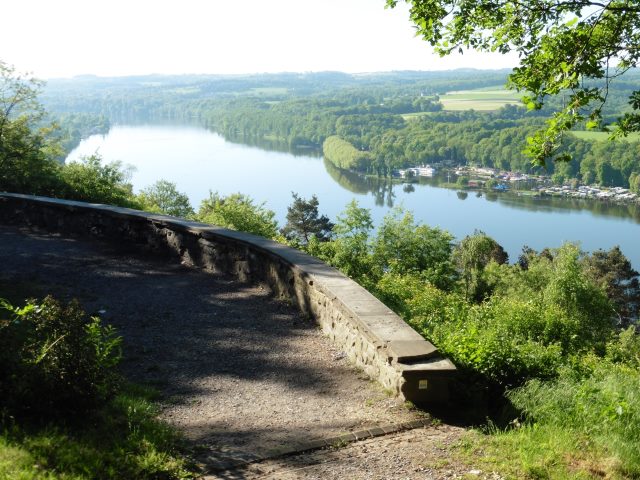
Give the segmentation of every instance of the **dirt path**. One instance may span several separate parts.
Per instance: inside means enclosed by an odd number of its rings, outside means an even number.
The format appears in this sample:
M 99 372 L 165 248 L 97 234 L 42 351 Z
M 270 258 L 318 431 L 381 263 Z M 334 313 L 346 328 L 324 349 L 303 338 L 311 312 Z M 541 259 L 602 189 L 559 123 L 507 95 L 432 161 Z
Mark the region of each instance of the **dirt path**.
M 470 479 L 499 480 L 500 476 L 491 472 L 484 472 L 452 459 L 452 451 L 458 444 L 465 431 L 461 428 L 444 425 L 439 425 L 356 442 L 341 448 L 330 448 L 303 454 L 251 464 L 245 468 L 227 472 L 211 478 L 222 479 L 316 480 L 333 479 L 367 480 L 450 479 Z
M 133 380 L 154 385 L 162 394 L 163 418 L 178 428 L 202 452 L 202 459 L 219 478 L 226 478 L 217 462 L 224 458 L 272 456 L 316 440 L 361 430 L 425 418 L 386 393 L 348 363 L 343 352 L 334 348 L 311 321 L 286 304 L 270 298 L 267 291 L 257 286 L 240 285 L 223 276 L 207 274 L 193 269 L 121 251 L 105 245 L 0 227 L 0 284 L 38 296 L 50 293 L 61 299 L 79 298 L 85 309 L 117 327 L 124 338 L 124 373 Z M 333 473 L 322 475 L 323 461 L 307 469 L 290 470 L 291 456 L 283 463 L 268 460 L 238 471 L 228 478 L 253 478 L 267 474 L 269 478 L 450 478 L 418 475 L 421 460 L 407 459 L 406 476 L 396 476 L 396 458 L 403 458 L 403 439 L 408 438 L 419 447 L 417 438 L 438 438 L 444 433 L 450 444 L 461 432 L 450 427 L 432 427 L 366 440 L 336 451 L 329 449 L 303 455 L 311 464 L 323 454 L 332 460 L 328 463 L 341 466 Z M 379 474 L 369 476 L 368 458 L 381 464 Z M 382 445 L 373 458 L 369 453 L 373 445 Z M 350 456 L 362 458 L 363 462 L 345 460 Z

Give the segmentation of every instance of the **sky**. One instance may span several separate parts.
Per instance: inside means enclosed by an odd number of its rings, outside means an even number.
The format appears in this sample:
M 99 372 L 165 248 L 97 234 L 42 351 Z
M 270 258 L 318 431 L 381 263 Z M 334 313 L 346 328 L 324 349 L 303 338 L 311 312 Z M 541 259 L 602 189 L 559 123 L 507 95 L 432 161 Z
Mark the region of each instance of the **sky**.
M 515 58 L 498 55 L 481 55 L 473 52 L 441 58 L 433 54 L 428 44 L 416 36 L 408 15 L 408 6 L 401 1 L 395 9 L 385 9 L 385 0 L 41 0 L 11 0 L 3 4 L 0 34 L 0 60 L 44 79 L 89 74 L 104 76 L 199 73 L 208 74 L 302 72 L 334 70 L 353 73 L 401 70 L 440 70 L 460 68 L 493 69 L 516 66 Z

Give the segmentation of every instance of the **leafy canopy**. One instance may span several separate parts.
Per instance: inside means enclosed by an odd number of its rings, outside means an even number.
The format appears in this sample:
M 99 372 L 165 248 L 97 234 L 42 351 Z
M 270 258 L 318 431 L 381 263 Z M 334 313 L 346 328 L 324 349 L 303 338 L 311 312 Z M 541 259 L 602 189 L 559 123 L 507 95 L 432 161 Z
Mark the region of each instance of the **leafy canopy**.
M 239 192 L 228 196 L 222 196 L 216 192 L 209 192 L 209 198 L 202 200 L 196 219 L 204 222 L 273 239 L 278 237 L 278 227 L 274 212 L 265 207 L 265 203 L 256 204 L 252 198 Z
M 55 179 L 59 165 L 49 159 L 59 154 L 59 146 L 51 139 L 52 125 L 45 125 L 45 113 L 37 99 L 42 83 L 34 78 L 19 73 L 11 66 L 0 60 L 0 190 L 28 193 L 49 194 L 57 187 Z
M 448 232 L 438 228 L 415 222 L 413 214 L 400 208 L 395 208 L 385 216 L 378 230 L 377 236 L 373 244 L 373 261 L 376 268 L 382 272 L 388 272 L 402 275 L 410 273 L 417 273 L 425 280 L 442 289 L 449 289 L 454 276 L 454 270 L 450 259 L 453 246 L 453 236 Z
M 187 195 L 178 191 L 175 183 L 162 179 L 157 181 L 152 185 L 144 189 L 138 194 L 137 198 L 145 210 L 151 211 L 184 218 L 190 218 L 194 216 L 194 211 L 190 203 Z
M 520 62 L 509 77 L 509 87 L 527 93 L 523 100 L 529 109 L 540 109 L 550 95 L 565 94 L 565 104 L 548 120 L 546 128 L 530 138 L 527 153 L 537 164 L 545 164 L 547 159 L 567 160 L 566 155 L 559 154 L 563 133 L 582 122 L 586 122 L 586 128 L 604 128 L 602 112 L 611 80 L 637 66 L 640 55 L 640 3 L 636 0 L 605 1 L 591 0 L 406 0 L 410 5 L 410 17 L 417 27 L 417 32 L 442 56 L 467 49 L 489 52 L 517 52 Z M 640 130 L 640 91 L 634 91 L 630 97 L 631 112 L 623 115 L 616 123 L 613 136 L 625 135 L 629 132 Z M 395 7 L 399 0 L 387 0 L 387 7 Z
M 133 199 L 131 184 L 128 181 L 130 173 L 119 161 L 103 164 L 101 156 L 97 153 L 83 158 L 79 162 L 75 161 L 65 165 L 60 174 L 63 185 L 57 193 L 57 196 L 76 200 L 129 207 L 137 206 Z

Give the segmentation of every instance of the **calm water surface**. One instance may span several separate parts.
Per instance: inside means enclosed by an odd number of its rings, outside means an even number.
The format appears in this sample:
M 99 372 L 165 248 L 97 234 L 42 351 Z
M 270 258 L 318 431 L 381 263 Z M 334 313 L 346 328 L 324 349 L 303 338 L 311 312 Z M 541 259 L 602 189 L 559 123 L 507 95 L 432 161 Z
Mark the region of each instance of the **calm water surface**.
M 362 207 L 369 208 L 376 223 L 394 206 L 403 206 L 414 213 L 417 220 L 449 231 L 459 239 L 479 229 L 496 239 L 508 252 L 512 261 L 516 259 L 524 244 L 536 249 L 559 246 L 566 241 L 580 242 L 584 250 L 608 249 L 618 244 L 636 269 L 640 269 L 640 207 L 608 205 L 597 202 L 528 198 L 511 194 L 493 194 L 477 196 L 475 192 L 462 193 L 425 183 L 414 185 L 414 192 L 404 186 L 362 177 L 338 170 L 310 152 L 303 155 L 279 152 L 228 142 L 220 136 L 205 129 L 191 126 L 139 125 L 135 126 L 114 126 L 106 136 L 94 136 L 85 140 L 69 156 L 68 161 L 99 152 L 106 161 L 118 160 L 135 168 L 130 179 L 136 192 L 160 179 L 166 179 L 176 183 L 179 190 L 187 194 L 195 208 L 213 190 L 225 195 L 237 192 L 246 193 L 276 212 L 280 225 L 284 224 L 286 208 L 291 202 L 291 191 L 306 197 L 316 194 L 320 202 L 320 211 L 334 219 L 354 197 Z

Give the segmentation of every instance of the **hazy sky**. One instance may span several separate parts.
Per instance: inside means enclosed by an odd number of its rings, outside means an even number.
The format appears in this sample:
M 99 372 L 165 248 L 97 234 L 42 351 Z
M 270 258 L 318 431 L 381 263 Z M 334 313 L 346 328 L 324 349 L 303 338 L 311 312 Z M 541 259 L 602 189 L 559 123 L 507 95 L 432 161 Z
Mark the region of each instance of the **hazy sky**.
M 116 75 L 159 73 L 168 74 L 193 73 L 236 73 L 338 70 L 348 72 L 364 72 L 408 69 L 419 70 L 439 70 L 463 67 L 486 68 L 512 67 L 515 59 L 498 55 L 482 56 L 472 53 L 442 59 L 432 54 L 429 45 L 415 36 L 405 3 L 392 10 L 384 9 L 385 0 L 54 0 L 10 0 L 3 3 L 0 33 L 0 58 L 23 71 L 30 71 L 42 78 L 63 77 L 81 74 Z

